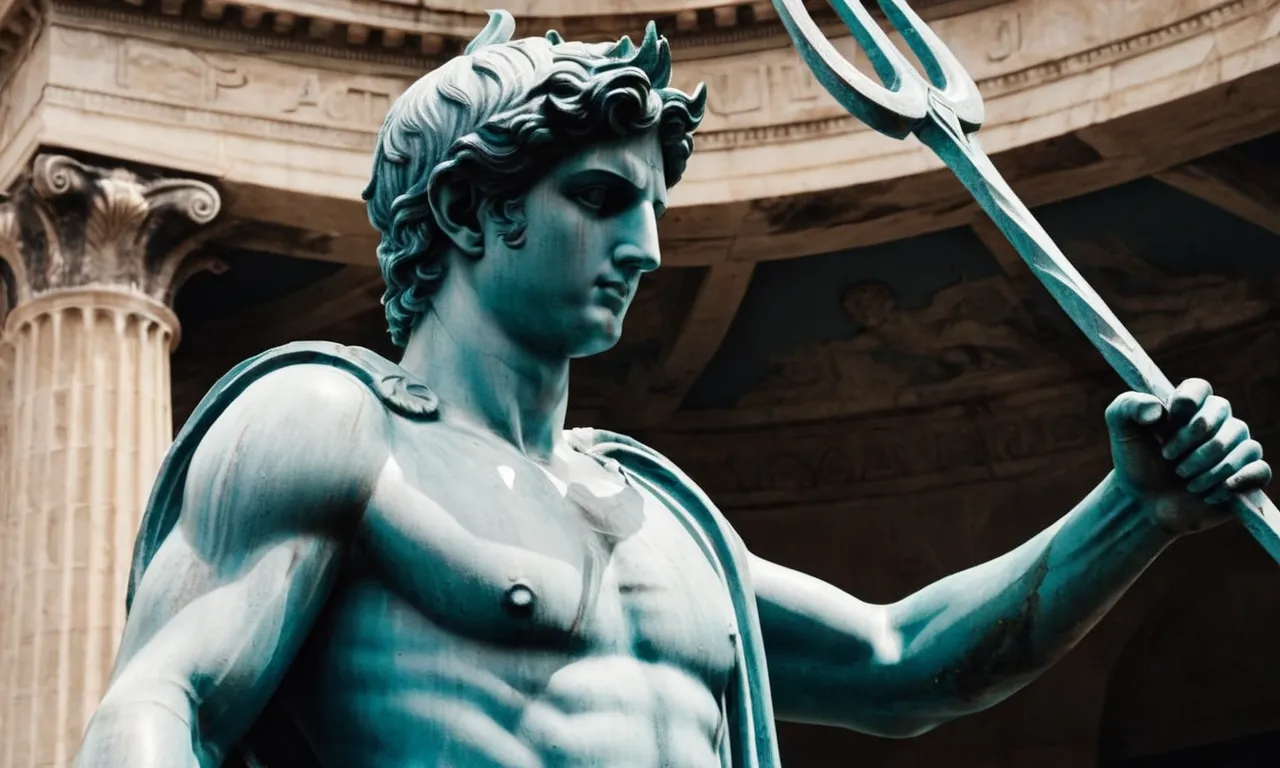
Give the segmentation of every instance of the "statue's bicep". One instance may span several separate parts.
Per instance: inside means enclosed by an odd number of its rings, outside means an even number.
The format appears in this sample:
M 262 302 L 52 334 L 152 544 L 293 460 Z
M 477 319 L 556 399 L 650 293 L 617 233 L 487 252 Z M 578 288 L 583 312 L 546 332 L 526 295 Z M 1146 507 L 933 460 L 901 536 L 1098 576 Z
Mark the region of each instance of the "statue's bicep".
M 218 417 L 192 455 L 179 526 L 199 553 L 222 566 L 237 566 L 260 547 L 278 538 L 302 534 L 341 537 L 351 534 L 351 524 L 372 491 L 372 484 L 386 452 L 383 411 L 366 387 L 347 374 L 325 366 L 297 366 L 272 373 L 253 384 Z
M 201 719 L 202 729 L 234 739 L 273 692 L 326 600 L 358 517 L 373 462 L 372 437 L 362 434 L 365 392 L 341 379 L 325 381 L 323 370 L 300 385 L 297 376 L 261 380 L 268 386 L 249 389 L 214 422 L 191 458 L 178 523 L 160 547 L 138 583 L 109 697 L 142 698 Z
M 306 534 L 279 539 L 259 548 L 251 560 L 237 564 L 205 561 L 177 531 L 161 546 L 138 587 L 122 644 L 116 673 L 103 703 L 127 709 L 136 705 L 163 708 L 186 721 L 203 749 L 219 755 L 243 736 L 283 678 L 322 605 L 336 569 L 338 550 L 334 543 Z

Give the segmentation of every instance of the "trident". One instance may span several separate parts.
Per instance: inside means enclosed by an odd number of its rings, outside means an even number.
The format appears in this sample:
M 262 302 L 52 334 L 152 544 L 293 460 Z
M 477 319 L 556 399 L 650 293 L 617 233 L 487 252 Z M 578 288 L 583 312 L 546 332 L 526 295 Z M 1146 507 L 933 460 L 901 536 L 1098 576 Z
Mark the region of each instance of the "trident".
M 828 0 L 868 58 L 881 83 L 874 82 L 839 54 L 818 28 L 801 0 L 772 0 L 777 12 L 805 62 L 825 89 L 853 115 L 878 132 L 900 140 L 913 133 L 951 169 L 1061 307 L 1131 389 L 1156 396 L 1167 403 L 1175 387 L 1068 260 L 1005 181 L 978 144 L 976 134 L 984 119 L 984 106 L 976 84 L 946 46 L 903 0 L 878 0 L 878 4 L 925 69 L 924 76 L 899 51 L 858 0 Z M 1262 490 L 1234 495 L 1229 505 L 1246 527 L 1275 560 L 1280 561 L 1280 512 Z

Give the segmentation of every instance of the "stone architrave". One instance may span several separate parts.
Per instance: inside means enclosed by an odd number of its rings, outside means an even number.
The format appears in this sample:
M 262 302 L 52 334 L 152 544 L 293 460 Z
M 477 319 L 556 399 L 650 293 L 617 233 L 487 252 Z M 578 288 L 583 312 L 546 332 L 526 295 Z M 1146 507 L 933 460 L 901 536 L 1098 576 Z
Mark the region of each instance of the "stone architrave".
M 170 305 L 174 292 L 194 271 L 219 267 L 215 259 L 191 255 L 209 234 L 222 206 L 215 188 L 198 180 L 146 177 L 126 170 L 91 167 L 66 156 L 41 154 L 0 211 L 0 256 L 14 301 L 4 325 L 6 343 L 12 347 L 10 412 L 0 410 L 3 489 L 4 566 L 0 591 L 0 766 L 67 765 L 104 689 L 124 621 L 124 594 L 136 528 L 155 474 L 172 437 L 169 356 L 178 339 L 179 325 Z

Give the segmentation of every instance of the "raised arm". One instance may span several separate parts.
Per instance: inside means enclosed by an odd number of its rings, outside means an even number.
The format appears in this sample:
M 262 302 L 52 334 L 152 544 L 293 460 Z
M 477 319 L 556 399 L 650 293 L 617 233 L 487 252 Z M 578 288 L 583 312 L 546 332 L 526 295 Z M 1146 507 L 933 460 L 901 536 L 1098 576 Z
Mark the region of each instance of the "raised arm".
M 752 566 L 776 711 L 780 719 L 837 725 L 884 736 L 910 736 L 967 713 L 977 712 L 1013 694 L 1058 660 L 1097 622 L 1164 547 L 1175 538 L 1229 517 L 1218 505 L 1234 491 L 1263 485 L 1271 478 L 1259 448 L 1222 398 L 1213 397 L 1206 382 L 1191 380 L 1180 387 L 1167 413 L 1154 398 L 1130 393 L 1117 399 L 1107 411 L 1115 468 L 1086 498 L 1055 524 L 1008 554 L 945 578 L 892 605 L 870 605 L 814 578 L 756 559 Z M 1174 432 L 1163 446 L 1154 439 L 1155 428 Z
M 218 766 L 255 720 L 283 676 L 325 600 L 384 454 L 382 409 L 366 388 L 346 374 L 325 366 L 302 365 L 276 371 L 255 382 L 230 405 L 204 437 L 191 460 L 181 516 L 140 581 L 108 691 L 90 723 L 75 765 L 82 767 L 174 768 Z

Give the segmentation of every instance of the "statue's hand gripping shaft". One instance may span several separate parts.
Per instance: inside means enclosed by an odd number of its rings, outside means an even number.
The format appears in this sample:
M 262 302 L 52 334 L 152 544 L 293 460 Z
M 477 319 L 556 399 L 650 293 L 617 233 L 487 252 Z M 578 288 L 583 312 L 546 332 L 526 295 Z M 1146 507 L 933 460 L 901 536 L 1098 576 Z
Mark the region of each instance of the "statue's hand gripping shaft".
M 802 58 L 825 89 L 854 116 L 881 133 L 899 139 L 914 134 L 953 171 L 1070 318 L 1133 390 L 1155 396 L 1167 403 L 1174 386 L 1073 266 L 1005 181 L 979 146 L 976 134 L 984 119 L 984 107 L 977 86 L 949 49 L 903 0 L 878 0 L 880 7 L 925 69 L 922 75 L 897 48 L 858 0 L 828 0 L 868 58 L 880 82 L 875 82 L 838 53 L 813 21 L 801 0 L 772 0 Z M 1261 489 L 1238 493 L 1231 501 L 1233 511 L 1275 560 L 1280 561 L 1280 512 Z

